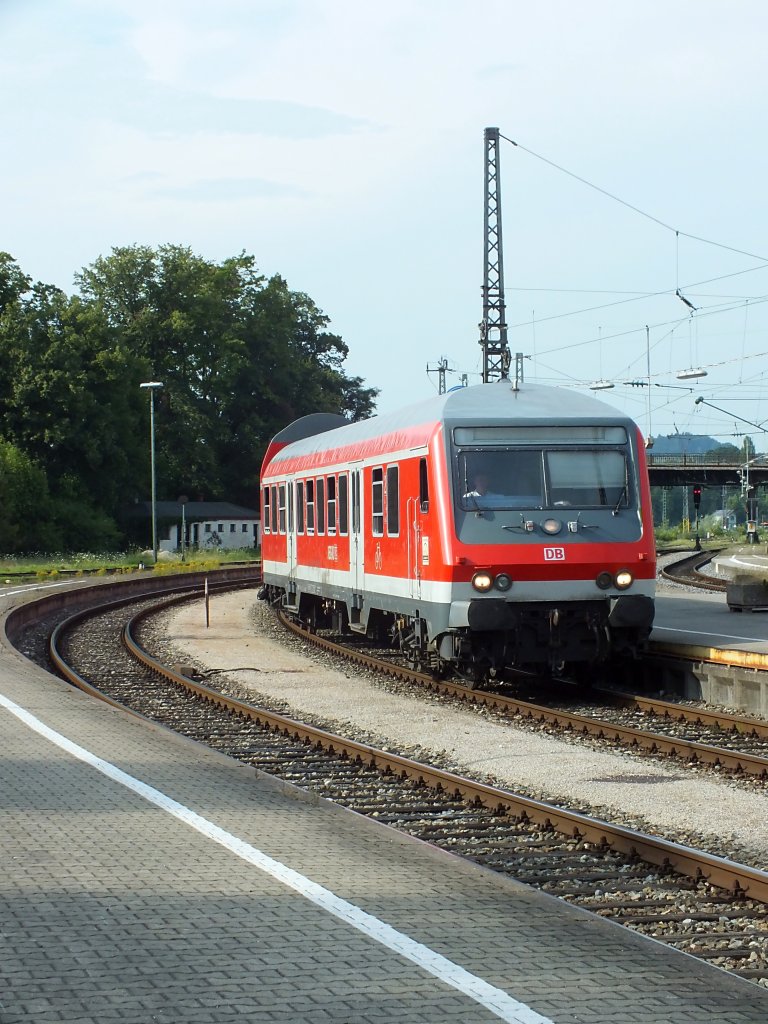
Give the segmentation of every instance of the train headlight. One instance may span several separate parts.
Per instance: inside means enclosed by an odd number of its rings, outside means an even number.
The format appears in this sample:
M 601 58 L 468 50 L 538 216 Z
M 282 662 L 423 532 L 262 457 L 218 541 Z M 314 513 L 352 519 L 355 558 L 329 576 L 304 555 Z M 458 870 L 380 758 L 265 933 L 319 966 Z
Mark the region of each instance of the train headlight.
M 495 588 L 500 591 L 506 591 L 510 589 L 512 585 L 512 579 L 507 573 L 500 573 L 495 577 L 494 584 Z
M 633 575 L 627 570 L 621 570 L 616 573 L 614 581 L 617 588 L 623 590 L 631 586 L 633 582 Z
M 560 532 L 562 528 L 562 522 L 555 518 L 548 518 L 541 523 L 541 527 L 544 532 L 550 535 L 554 535 Z
M 614 583 L 613 577 L 608 571 L 603 571 L 596 577 L 596 583 L 599 588 L 605 590 L 609 589 Z
M 489 591 L 493 585 L 493 578 L 490 573 L 483 571 L 477 571 L 472 578 L 472 586 L 478 591 L 484 593 Z

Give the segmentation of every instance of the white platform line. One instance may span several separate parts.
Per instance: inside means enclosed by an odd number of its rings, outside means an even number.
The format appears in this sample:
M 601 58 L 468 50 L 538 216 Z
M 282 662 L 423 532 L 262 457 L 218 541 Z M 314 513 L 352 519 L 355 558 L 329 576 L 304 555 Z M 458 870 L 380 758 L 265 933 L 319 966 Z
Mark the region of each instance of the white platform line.
M 70 754 L 221 845 L 239 857 L 295 891 L 316 905 L 392 951 L 402 956 L 484 1007 L 500 1019 L 511 1024 L 554 1024 L 551 1020 L 539 1014 L 501 989 L 495 987 L 436 952 L 376 918 L 213 823 L 167 795 L 130 775 L 55 731 L 25 709 L 0 693 L 0 705 L 37 733 Z

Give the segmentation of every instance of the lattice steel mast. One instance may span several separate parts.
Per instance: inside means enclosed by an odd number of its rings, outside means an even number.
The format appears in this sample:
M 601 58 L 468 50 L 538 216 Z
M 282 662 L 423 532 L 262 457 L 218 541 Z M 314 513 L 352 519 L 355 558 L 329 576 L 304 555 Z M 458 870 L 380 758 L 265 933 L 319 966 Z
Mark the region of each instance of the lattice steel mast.
M 485 182 L 484 253 L 483 318 L 480 324 L 480 344 L 483 349 L 483 365 L 482 378 L 484 383 L 507 378 L 511 359 L 508 345 L 504 289 L 501 200 L 501 188 L 499 174 L 499 128 L 486 128 L 484 133 L 485 147 Z

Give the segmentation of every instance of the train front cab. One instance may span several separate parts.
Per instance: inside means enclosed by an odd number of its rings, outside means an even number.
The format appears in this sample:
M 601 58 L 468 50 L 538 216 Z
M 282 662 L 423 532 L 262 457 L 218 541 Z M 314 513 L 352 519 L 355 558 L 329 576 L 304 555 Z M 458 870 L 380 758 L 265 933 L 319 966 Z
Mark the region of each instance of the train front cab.
M 545 666 L 554 671 L 602 662 L 614 651 L 635 651 L 646 640 L 652 626 L 655 566 L 649 492 L 643 447 L 632 421 L 559 425 L 548 424 L 455 426 L 449 433 L 449 453 L 456 523 L 453 561 L 456 567 L 448 627 L 436 640 L 440 658 L 469 667 L 477 674 L 503 672 L 505 668 L 535 669 Z

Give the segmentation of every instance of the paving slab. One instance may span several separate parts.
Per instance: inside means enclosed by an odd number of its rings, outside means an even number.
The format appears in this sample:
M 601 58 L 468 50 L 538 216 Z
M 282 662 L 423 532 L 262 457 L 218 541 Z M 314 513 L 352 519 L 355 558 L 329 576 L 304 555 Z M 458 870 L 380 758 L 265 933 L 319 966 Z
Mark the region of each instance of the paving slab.
M 768 1018 L 768 992 L 547 896 L 313 797 L 154 725 L 92 700 L 0 645 L 0 1024 L 122 1022 L 341 1024 L 471 1022 L 623 1024 L 763 1024 Z

